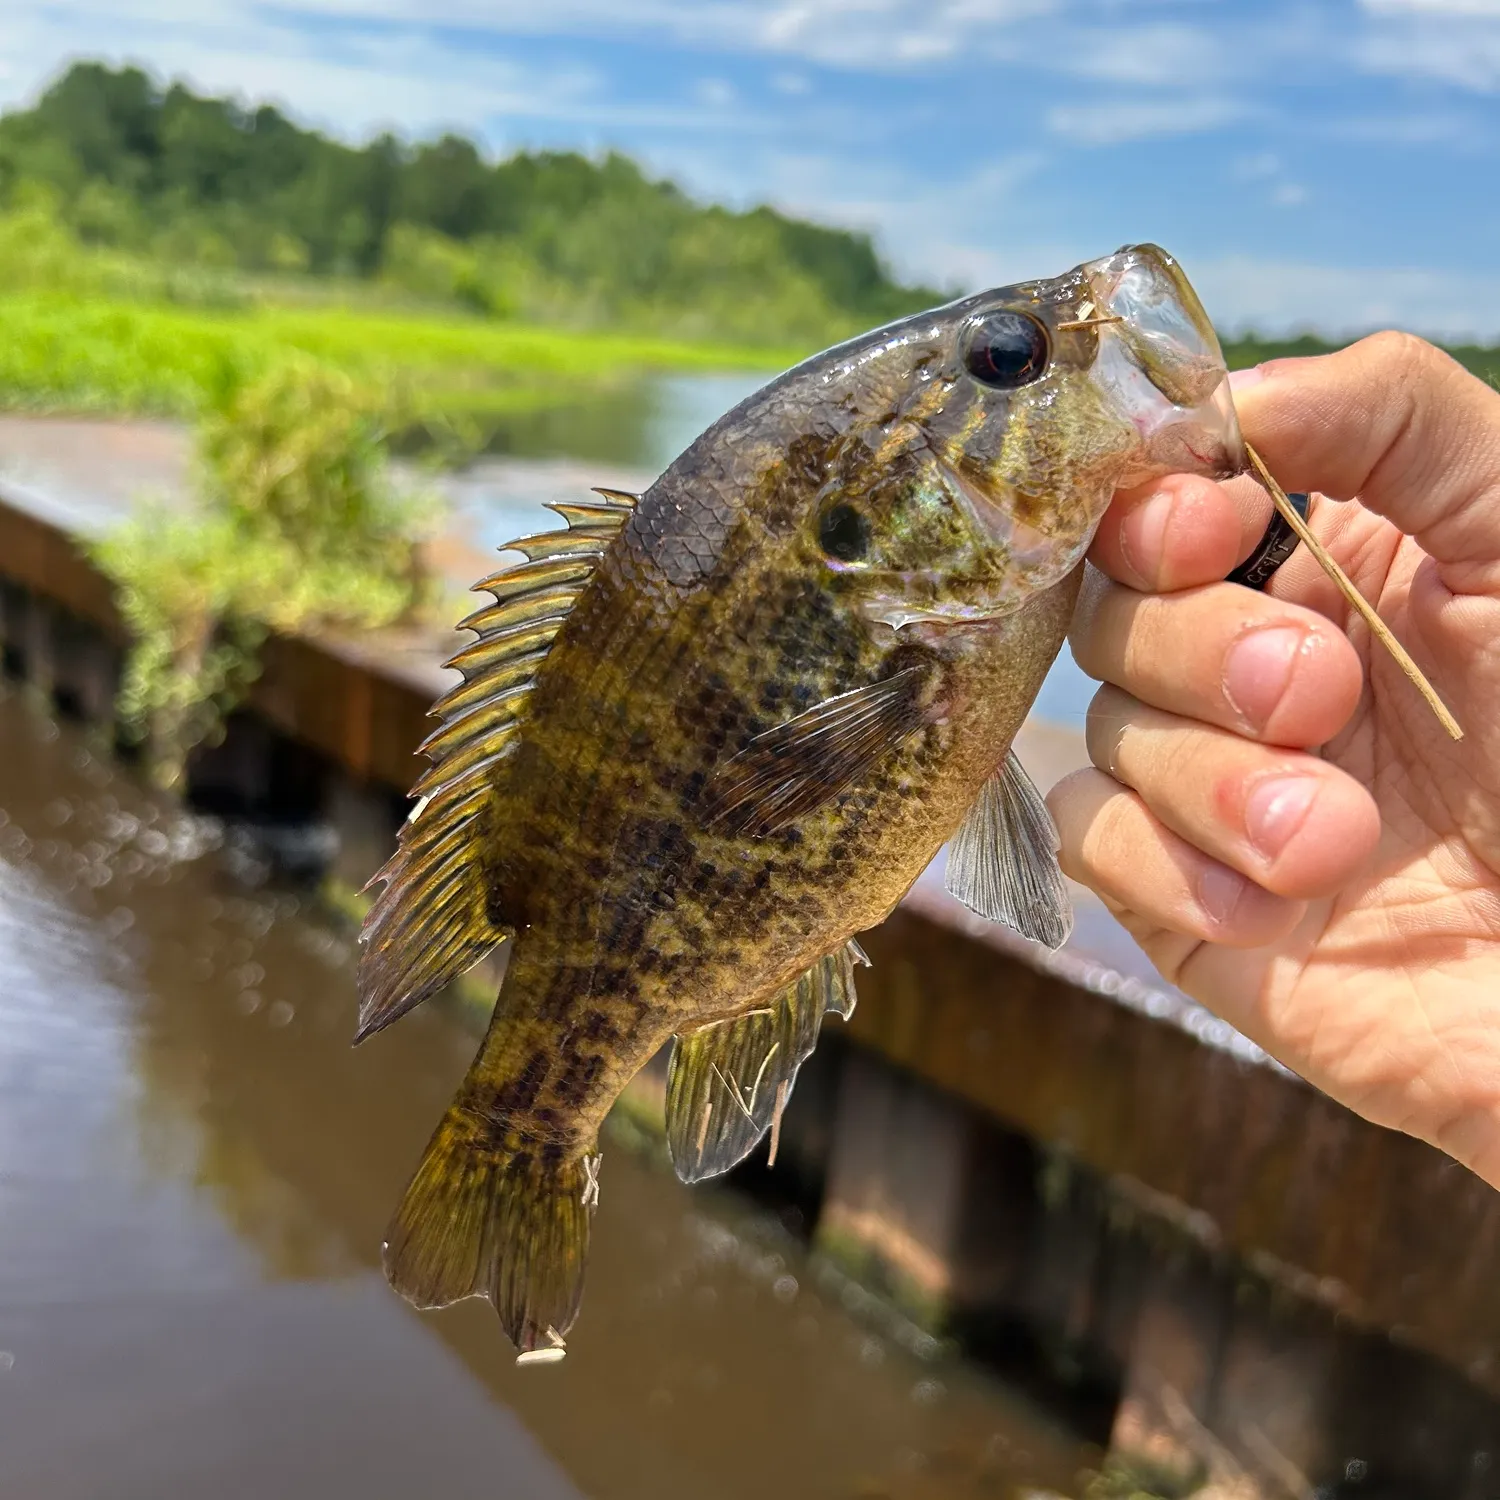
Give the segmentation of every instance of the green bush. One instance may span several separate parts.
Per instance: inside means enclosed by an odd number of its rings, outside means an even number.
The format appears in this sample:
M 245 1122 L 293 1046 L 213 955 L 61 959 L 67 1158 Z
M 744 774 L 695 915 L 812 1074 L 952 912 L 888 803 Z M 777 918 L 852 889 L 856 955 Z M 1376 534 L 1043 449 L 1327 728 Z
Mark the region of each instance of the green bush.
M 432 513 L 418 498 L 397 496 L 386 474 L 378 392 L 360 387 L 346 375 L 306 360 L 289 362 L 247 382 L 226 379 L 200 430 L 201 496 L 191 511 L 150 503 L 94 543 L 94 557 L 115 586 L 117 603 L 133 637 L 120 702 L 121 725 L 145 743 L 152 776 L 165 786 L 179 782 L 190 750 L 215 736 L 256 675 L 258 652 L 268 632 L 296 633 L 334 625 L 373 628 L 396 621 L 420 604 L 425 586 L 415 546 Z

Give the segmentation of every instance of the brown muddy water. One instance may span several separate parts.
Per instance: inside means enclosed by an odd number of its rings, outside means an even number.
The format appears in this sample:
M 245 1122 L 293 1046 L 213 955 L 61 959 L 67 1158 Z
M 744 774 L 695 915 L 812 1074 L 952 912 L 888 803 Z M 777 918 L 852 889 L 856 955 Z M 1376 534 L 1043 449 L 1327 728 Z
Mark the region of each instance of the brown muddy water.
M 353 943 L 305 897 L 255 882 L 210 826 L 155 796 L 10 689 L 0 701 L 0 1496 L 7 1500 L 396 1497 L 625 1500 L 850 1497 L 1019 1497 L 1039 1488 L 1073 1493 L 1089 1451 L 1007 1387 L 951 1359 L 931 1357 L 819 1275 L 781 1222 L 729 1191 L 687 1191 L 649 1161 L 609 1146 L 586 1308 L 563 1365 L 520 1372 L 484 1304 L 419 1316 L 387 1291 L 376 1262 L 382 1223 L 473 1046 L 452 1015 L 419 1014 L 358 1051 L 351 1050 Z

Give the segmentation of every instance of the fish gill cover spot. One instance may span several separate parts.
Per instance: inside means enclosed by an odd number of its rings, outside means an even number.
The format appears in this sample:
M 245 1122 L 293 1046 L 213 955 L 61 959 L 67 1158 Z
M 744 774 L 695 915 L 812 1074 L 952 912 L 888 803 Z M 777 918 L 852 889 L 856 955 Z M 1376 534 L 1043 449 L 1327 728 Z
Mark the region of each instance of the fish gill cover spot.
M 871 528 L 867 517 L 851 505 L 841 503 L 830 508 L 822 518 L 819 530 L 819 541 L 823 550 L 829 557 L 845 562 L 857 562 L 862 560 L 868 552 Z

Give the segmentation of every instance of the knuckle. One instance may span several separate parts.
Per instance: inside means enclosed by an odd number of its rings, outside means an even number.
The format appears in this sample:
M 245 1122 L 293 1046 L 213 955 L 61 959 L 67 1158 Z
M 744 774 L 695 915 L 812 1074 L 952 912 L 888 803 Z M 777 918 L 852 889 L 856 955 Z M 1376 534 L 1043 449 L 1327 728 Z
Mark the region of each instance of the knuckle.
M 1220 747 L 1212 736 L 1188 726 L 1159 730 L 1150 736 L 1149 744 L 1142 746 L 1143 774 L 1149 774 L 1166 802 L 1184 805 L 1195 788 L 1200 787 L 1206 777 L 1215 773 Z
M 1126 591 L 1107 581 L 1090 592 L 1077 608 L 1069 637 L 1077 663 L 1086 674 L 1098 680 L 1103 680 L 1114 671 L 1131 628 L 1132 609 Z
M 1122 685 L 1150 681 L 1158 660 L 1159 644 L 1164 633 L 1162 623 L 1164 600 L 1152 595 L 1136 595 L 1122 602 L 1115 623 L 1119 645 L 1120 677 Z
M 1110 792 L 1101 802 L 1085 845 L 1085 858 L 1096 872 L 1102 874 L 1116 874 L 1131 867 L 1133 851 L 1140 850 L 1141 820 L 1138 800 L 1132 792 L 1123 789 L 1117 783 L 1109 782 Z
M 1121 752 L 1128 730 L 1139 715 L 1141 705 L 1134 697 L 1107 682 L 1095 694 L 1088 708 L 1085 725 L 1086 746 L 1093 765 L 1116 780 L 1129 780 L 1122 772 Z
M 1397 378 L 1418 379 L 1446 372 L 1453 362 L 1450 357 L 1426 340 L 1405 331 L 1386 330 L 1374 334 L 1361 341 L 1359 346 L 1381 370 Z

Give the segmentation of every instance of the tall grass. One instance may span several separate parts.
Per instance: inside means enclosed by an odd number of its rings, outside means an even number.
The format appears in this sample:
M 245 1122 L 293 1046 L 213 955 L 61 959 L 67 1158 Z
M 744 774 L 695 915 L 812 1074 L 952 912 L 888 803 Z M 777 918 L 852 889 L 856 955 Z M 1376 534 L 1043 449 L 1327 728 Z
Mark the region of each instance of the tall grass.
M 0 408 L 192 417 L 226 380 L 254 378 L 290 355 L 309 356 L 359 380 L 379 383 L 417 412 L 508 413 L 620 384 L 645 371 L 774 369 L 796 361 L 806 350 L 770 350 L 615 334 L 549 330 L 481 321 L 345 307 L 196 307 L 46 292 L 0 297 Z

